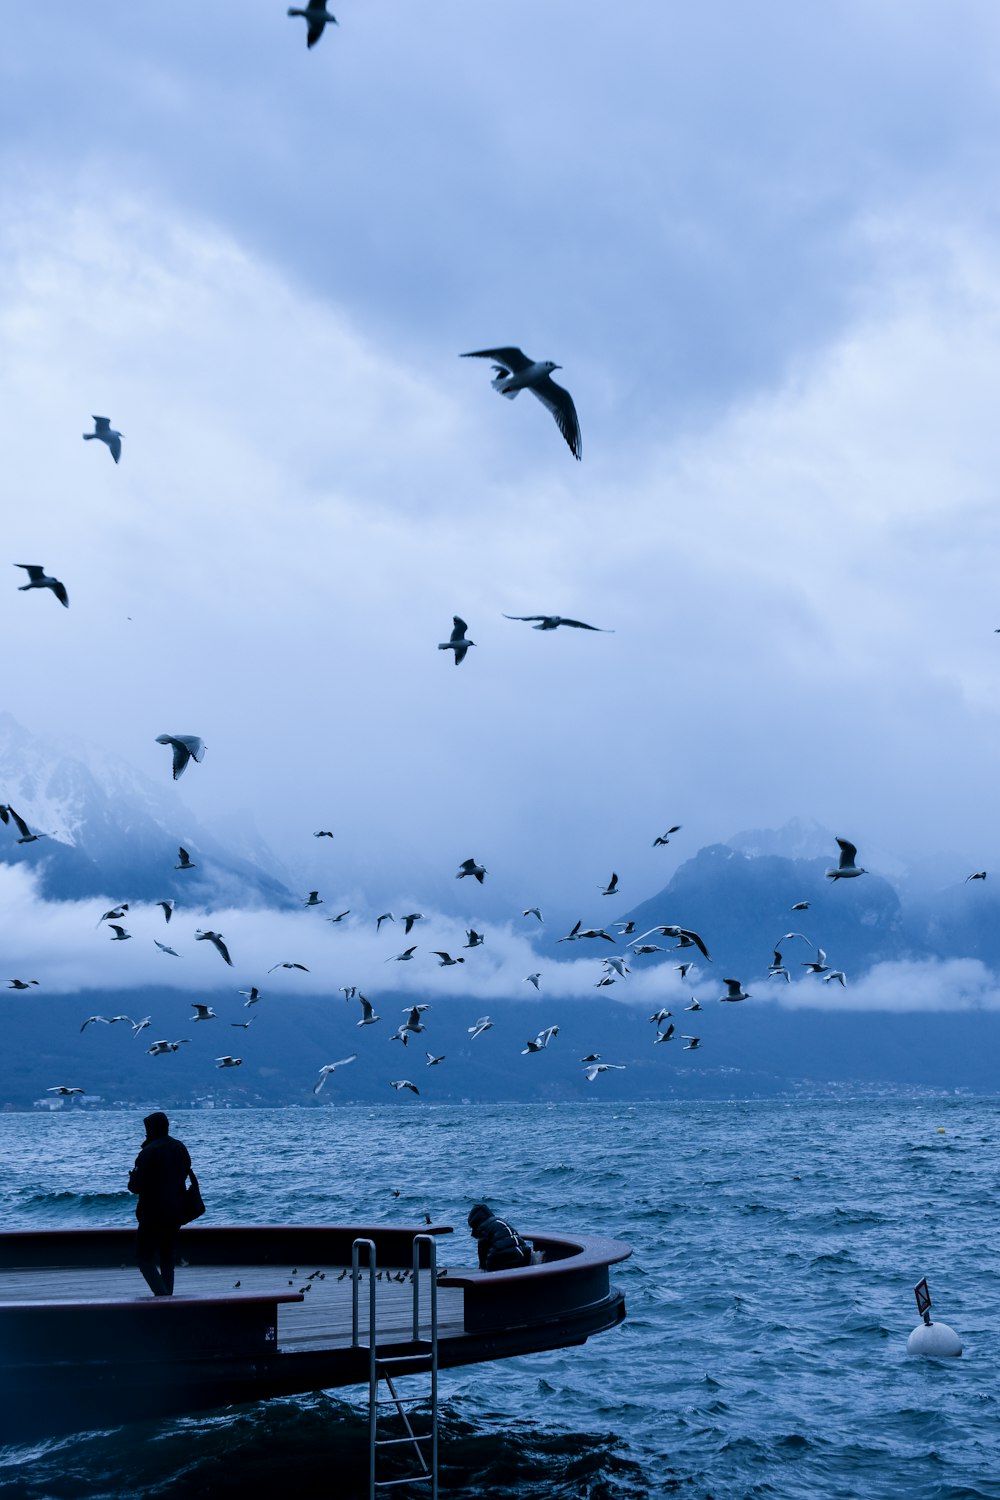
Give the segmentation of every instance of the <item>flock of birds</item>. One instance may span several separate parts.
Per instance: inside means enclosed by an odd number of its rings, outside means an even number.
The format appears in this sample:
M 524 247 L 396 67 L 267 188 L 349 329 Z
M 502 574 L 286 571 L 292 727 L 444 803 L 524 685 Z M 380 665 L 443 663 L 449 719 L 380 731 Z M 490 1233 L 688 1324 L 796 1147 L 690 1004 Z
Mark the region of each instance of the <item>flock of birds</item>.
M 698 959 L 712 962 L 706 942 L 698 932 L 679 924 L 661 924 L 637 935 L 632 921 L 585 927 L 581 918 L 558 942 L 624 944 L 623 953 L 602 957 L 597 989 L 624 982 L 638 960 L 676 951 L 682 956 L 674 968 L 685 982 Z M 572 395 L 551 377 L 561 366 L 550 360 L 536 360 L 514 345 L 467 351 L 461 358 L 490 361 L 493 390 L 510 401 L 527 390 L 547 409 L 575 460 L 582 459 L 582 433 Z M 155 740 L 170 750 L 173 781 L 205 758 L 206 746 L 198 735 L 162 733 Z M 28 580 L 18 586 L 21 592 L 48 590 L 65 609 L 70 605 L 66 585 L 39 564 L 17 563 Z M 388 1038 L 404 1049 L 427 1031 L 429 1003 L 405 1006 L 402 1020 Z M 305 19 L 307 47 L 313 48 L 336 19 L 323 3 L 288 8 L 287 16 Z M 655 1027 L 654 1046 L 681 1040 L 691 1052 L 701 1049 L 702 1037 L 694 1032 L 677 1035 L 671 1010 L 661 1006 L 648 1017 Z M 606 634 L 606 628 L 556 614 L 504 615 L 544 633 L 564 628 Z M 82 434 L 84 441 L 104 444 L 117 466 L 122 458 L 123 435 L 107 416 L 93 415 L 94 430 Z M 437 646 L 460 666 L 474 646 L 466 620 L 454 614 L 450 638 Z M 839 862 L 825 873 L 832 883 L 859 877 L 867 872 L 857 864 L 856 846 L 839 838 Z M 0 804 L 0 822 L 15 829 L 18 844 L 32 844 L 46 837 L 8 804 Z M 364 1030 L 381 1023 L 373 1001 L 353 984 L 342 988 L 346 1003 L 357 1003 L 360 1013 L 354 1025 Z M 90 1015 L 81 1023 L 81 1033 L 92 1026 L 127 1024 L 137 1039 L 151 1030 L 152 1017 Z M 125 924 L 130 903 L 123 902 L 100 915 L 98 927 L 107 927 L 113 942 L 125 943 L 133 937 Z M 782 955 L 782 945 L 797 940 L 811 943 L 801 932 L 787 932 L 776 942 L 767 975 L 790 982 L 791 972 Z M 808 974 L 845 985 L 847 975 L 827 964 L 825 950 L 816 946 L 815 956 L 801 963 Z M 536 1056 L 547 1051 L 559 1036 L 559 1024 L 548 1024 L 525 1042 L 521 1055 Z M 248 1031 L 264 993 L 255 983 L 238 992 L 250 1017 L 228 1022 L 231 1028 Z M 580 1058 L 586 1080 L 593 1082 L 607 1072 L 625 1069 L 625 1063 L 607 1062 L 592 1051 Z M 235 964 L 222 932 L 196 929 L 193 941 L 209 943 L 229 968 Z M 335 1072 L 357 1061 L 357 1052 L 321 1066 L 311 1092 L 320 1095 Z M 144 1051 L 151 1057 L 169 1056 L 191 1042 L 190 1037 L 153 1039 Z M 725 977 L 719 1003 L 730 1005 L 751 999 L 739 978 Z M 401 922 L 406 937 L 425 917 L 416 911 L 397 918 L 389 910 L 377 916 L 376 933 L 387 923 Z M 456 879 L 470 878 L 482 885 L 488 873 L 484 865 L 469 857 L 458 868 Z M 221 1020 L 210 1004 L 192 1002 L 191 1028 Z M 466 953 L 428 949 L 440 967 L 453 968 L 466 964 Z M 471 1044 L 494 1028 L 490 1015 L 482 1015 L 466 1029 Z M 238 1070 L 245 1058 L 224 1050 L 213 1060 L 219 1070 Z M 420 948 L 417 942 L 385 957 L 385 962 L 412 962 Z M 408 1077 L 388 1079 L 391 1089 L 419 1096 L 420 1088 Z M 485 934 L 470 926 L 464 948 L 472 952 L 485 944 Z M 63 1098 L 85 1093 L 80 1085 L 61 1083 L 48 1091 Z M 604 899 L 619 895 L 619 875 L 615 871 L 599 892 Z M 310 972 L 300 961 L 280 959 L 267 971 L 292 970 Z M 198 868 L 186 849 L 180 846 L 175 871 Z M 681 827 L 673 824 L 653 840 L 653 847 L 665 847 Z M 175 900 L 158 901 L 166 930 L 174 917 Z M 424 1049 L 425 1068 L 439 1067 L 447 1060 L 444 1054 Z M 38 987 L 38 979 L 11 978 L 9 989 L 24 991 Z M 155 947 L 167 957 L 180 958 L 181 952 L 170 943 L 154 937 Z M 307 909 L 324 906 L 319 890 L 311 890 L 302 902 Z M 543 970 L 527 974 L 522 981 L 541 993 Z M 521 916 L 544 922 L 540 907 L 524 907 Z M 693 995 L 684 1012 L 695 1014 L 703 1010 L 703 1003 Z M 351 915 L 347 909 L 325 918 L 336 926 Z M 333 829 L 321 828 L 314 832 L 315 839 L 333 839 Z M 671 950 L 648 940 L 655 937 L 673 940 Z M 968 880 L 984 880 L 986 871 L 971 873 Z M 792 910 L 808 910 L 809 901 L 801 901 Z

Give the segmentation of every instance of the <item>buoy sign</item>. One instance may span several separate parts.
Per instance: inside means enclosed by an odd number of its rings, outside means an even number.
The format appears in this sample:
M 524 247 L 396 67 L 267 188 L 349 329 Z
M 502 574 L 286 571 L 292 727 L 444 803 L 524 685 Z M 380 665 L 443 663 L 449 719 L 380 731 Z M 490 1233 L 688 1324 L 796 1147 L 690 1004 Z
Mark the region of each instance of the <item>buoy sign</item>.
M 925 1276 L 915 1287 L 914 1290 L 918 1312 L 921 1317 L 925 1318 L 931 1307 L 931 1298 L 926 1278 Z

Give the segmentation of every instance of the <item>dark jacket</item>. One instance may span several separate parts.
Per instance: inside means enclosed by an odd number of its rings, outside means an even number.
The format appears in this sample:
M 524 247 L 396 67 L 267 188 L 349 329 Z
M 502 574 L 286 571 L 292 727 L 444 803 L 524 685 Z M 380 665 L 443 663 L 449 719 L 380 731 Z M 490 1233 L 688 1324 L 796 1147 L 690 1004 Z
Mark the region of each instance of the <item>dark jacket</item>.
M 180 1225 L 184 1211 L 186 1180 L 191 1169 L 191 1158 L 185 1145 L 168 1134 L 144 1142 L 129 1177 L 129 1191 L 138 1194 L 136 1217 L 139 1222 Z
M 477 1241 L 480 1270 L 492 1271 L 519 1268 L 530 1264 L 531 1255 L 530 1248 L 521 1236 L 507 1222 L 488 1211 L 487 1216 L 478 1215 L 470 1225 L 471 1231 Z

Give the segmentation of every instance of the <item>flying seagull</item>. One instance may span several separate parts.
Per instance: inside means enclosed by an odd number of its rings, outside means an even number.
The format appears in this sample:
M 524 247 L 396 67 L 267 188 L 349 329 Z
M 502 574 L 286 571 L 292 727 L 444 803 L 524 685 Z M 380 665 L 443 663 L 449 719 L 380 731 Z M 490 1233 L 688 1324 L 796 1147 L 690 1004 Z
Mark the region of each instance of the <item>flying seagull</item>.
M 750 994 L 744 991 L 740 979 L 724 979 L 723 981 L 726 986 L 726 994 L 720 997 L 721 1002 L 736 1003 L 751 998 Z
M 538 1034 L 534 1041 L 528 1041 L 521 1055 L 530 1055 L 545 1049 L 552 1038 L 558 1034 L 559 1028 L 556 1024 L 545 1028 Z
M 116 464 L 120 461 L 122 434 L 118 431 L 112 429 L 110 425 L 110 418 L 94 415 L 95 431 L 81 435 L 84 440 L 99 440 L 105 443 L 109 449 Z
M 672 1021 L 665 1031 L 658 1030 L 654 1040 L 654 1045 L 668 1042 L 673 1039 L 675 1032 L 675 1026 Z
M 607 628 L 596 627 L 576 619 L 554 615 L 511 616 L 505 613 L 503 617 L 510 620 L 527 622 L 536 621 L 540 623 L 532 625 L 534 629 L 544 631 L 552 631 L 561 626 L 577 628 L 600 633 L 615 633 Z
M 474 929 L 467 929 L 467 941 L 464 947 L 469 948 L 473 948 L 483 945 L 485 936 Z
M 463 957 L 452 957 L 447 951 L 439 950 L 432 950 L 439 959 L 439 966 L 453 966 L 457 964 L 466 962 Z
M 59 1086 L 49 1087 L 46 1091 L 62 1096 L 81 1095 L 86 1092 L 83 1088 L 72 1086 L 61 1085 Z
M 217 1068 L 227 1068 L 242 1066 L 242 1058 L 234 1058 L 230 1055 L 226 1055 L 215 1060 Z
M 618 879 L 617 872 L 613 872 L 611 878 L 606 887 L 600 888 L 603 896 L 619 894 Z
M 700 1037 L 696 1036 L 688 1036 L 688 1034 L 681 1034 L 683 1039 L 688 1043 L 682 1050 L 695 1050 L 699 1048 L 700 1044 Z
M 173 1041 L 163 1040 L 159 1040 L 151 1044 L 147 1051 L 147 1055 L 164 1055 L 178 1051 L 181 1044 L 187 1043 L 191 1040 L 186 1038 Z
M 252 986 L 250 991 L 239 991 L 240 994 L 246 997 L 244 1004 L 245 1008 L 257 1004 L 261 998 L 261 994 L 259 990 L 256 986 Z
M 315 906 L 324 903 L 317 890 L 313 890 L 309 892 L 308 896 L 303 903 L 306 906 Z
M 536 990 L 539 990 L 539 983 L 541 975 L 541 970 L 524 977 L 525 978 L 521 981 L 530 983 L 534 986 Z
M 334 1072 L 338 1067 L 348 1064 L 356 1060 L 356 1053 L 332 1063 L 322 1066 L 319 1072 L 319 1078 L 313 1089 L 313 1094 L 318 1094 L 323 1088 L 330 1074 Z
M 386 912 L 377 917 L 377 932 L 380 931 L 381 926 L 384 921 L 389 920 L 395 922 L 395 918 L 393 912 Z
M 481 885 L 483 883 L 484 877 L 487 872 L 484 867 L 476 863 L 474 859 L 470 858 L 463 861 L 455 878 L 461 878 L 469 876 L 474 876 Z
M 822 948 L 817 948 L 817 957 L 815 961 L 806 961 L 800 965 L 806 967 L 809 972 L 813 974 L 823 974 L 829 971 L 829 966 L 825 964 L 826 954 Z
M 428 1003 L 422 1003 L 407 1007 L 403 1010 L 408 1019 L 402 1024 L 404 1029 L 416 1032 L 420 1032 L 426 1029 L 421 1019 L 423 1013 L 431 1007 Z
M 64 606 L 68 608 L 68 595 L 65 587 L 60 580 L 52 576 L 47 575 L 41 565 L 30 565 L 18 564 L 14 566 L 24 569 L 28 573 L 29 581 L 25 584 L 18 587 L 18 591 L 26 591 L 38 588 L 49 588 L 55 596 Z
M 801 901 L 792 905 L 790 909 L 792 911 L 802 911 L 810 909 L 810 901 Z
M 390 1086 L 398 1091 L 406 1089 L 419 1096 L 419 1090 L 417 1086 L 408 1079 L 390 1080 Z
M 111 941 L 125 941 L 130 939 L 131 935 L 121 924 L 109 923 L 109 927 L 114 935 Z
M 383 962 L 394 961 L 411 961 L 414 952 L 416 951 L 417 945 L 413 945 L 397 955 L 392 955 Z
M 840 849 L 840 857 L 837 869 L 829 869 L 825 872 L 827 877 L 835 880 L 860 876 L 867 872 L 864 868 L 856 865 L 857 848 L 847 840 L 838 837 L 836 841 Z
M 191 1019 L 195 1022 L 206 1021 L 210 1019 L 217 1018 L 217 1014 L 211 1006 L 206 1003 L 196 1002 L 191 1002 L 196 1013 Z
M 670 835 L 680 830 L 682 825 L 674 825 L 668 829 L 665 833 L 657 837 L 654 841 L 652 847 L 664 846 L 668 844 Z
M 678 939 L 677 947 L 685 947 L 696 946 L 707 961 L 711 961 L 707 948 L 700 936 L 693 931 L 676 925 L 661 925 L 641 934 L 636 940 L 639 941 L 655 933 L 665 936 L 670 936 Z
M 453 628 L 449 640 L 438 644 L 438 650 L 454 650 L 454 662 L 457 667 L 464 659 L 468 649 L 476 643 L 466 637 L 467 623 L 458 616 L 453 616 Z
M 531 915 L 535 916 L 540 923 L 544 922 L 544 919 L 540 909 L 537 906 L 522 910 L 522 916 L 526 916 Z
M 319 830 L 314 832 L 313 836 L 317 838 L 322 838 L 324 837 L 331 838 L 335 837 L 333 831 L 329 830 Z
M 18 978 L 14 978 L 9 981 L 8 988 L 15 990 L 25 990 L 33 986 L 38 986 L 40 982 L 36 979 L 25 981 Z
M 587 1080 L 591 1082 L 595 1081 L 598 1076 L 603 1073 L 610 1070 L 624 1070 L 627 1065 L 619 1065 L 597 1062 L 586 1067 L 585 1071 Z
M 413 927 L 416 922 L 423 919 L 423 914 L 414 912 L 415 913 L 405 914 L 401 919 L 404 923 L 404 935 L 409 935 Z
M 987 877 L 987 873 L 985 870 L 980 872 L 975 872 L 966 877 L 966 882 L 974 880 L 985 880 Z
M 350 912 L 350 909 L 347 909 L 335 916 L 327 916 L 326 920 L 331 923 L 336 924 L 340 923 Z
M 307 972 L 311 972 L 304 964 L 294 961 L 279 961 L 266 972 L 270 973 L 279 968 L 289 969 L 290 970 L 295 969 Z
M 445 1060 L 445 1055 L 435 1055 L 428 1051 L 424 1053 L 427 1059 L 427 1066 L 437 1065 Z
M 203 760 L 206 747 L 198 736 L 184 735 L 172 736 L 167 733 L 156 736 L 156 744 L 169 744 L 172 748 L 172 773 L 174 781 L 179 778 L 192 758 L 199 763 Z
M 486 358 L 492 360 L 495 377 L 492 382 L 493 388 L 508 399 L 514 399 L 522 388 L 530 390 L 549 410 L 575 458 L 580 461 L 582 454 L 582 436 L 575 406 L 568 392 L 551 378 L 552 372 L 562 367 L 551 361 L 532 362 L 518 347 L 505 347 L 467 352 L 459 357 Z
M 335 16 L 327 10 L 324 3 L 315 3 L 315 0 L 311 0 L 304 8 L 289 8 L 287 12 L 289 17 L 301 17 L 307 20 L 307 46 L 310 50 L 320 39 L 327 23 L 339 25 Z
M 192 869 L 197 867 L 191 860 L 188 852 L 185 848 L 181 846 L 178 851 L 179 855 L 179 863 L 174 866 L 175 869 L 182 870 Z
M 222 935 L 211 930 L 204 931 L 196 930 L 195 935 L 195 940 L 211 942 L 228 966 L 234 966 Z
M 32 833 L 24 819 L 8 804 L 6 808 L 7 817 L 4 817 L 4 822 L 8 822 L 8 817 L 13 820 L 18 830 L 19 836 L 17 840 L 18 844 L 28 844 L 48 835 L 38 833 Z
M 180 956 L 175 949 L 168 945 L 163 943 L 158 940 L 154 939 L 154 943 L 157 948 L 165 954 L 172 956 Z
M 363 1014 L 362 1019 L 355 1024 L 359 1027 L 376 1023 L 381 1019 L 374 1011 L 372 1003 L 362 993 L 358 997 L 363 1009 Z
M 470 1037 L 474 1040 L 486 1030 L 491 1028 L 494 1024 L 488 1016 L 477 1019 L 475 1024 L 467 1029 Z
M 169 923 L 175 907 L 175 901 L 171 899 L 167 899 L 158 901 L 154 904 L 163 910 L 165 922 Z

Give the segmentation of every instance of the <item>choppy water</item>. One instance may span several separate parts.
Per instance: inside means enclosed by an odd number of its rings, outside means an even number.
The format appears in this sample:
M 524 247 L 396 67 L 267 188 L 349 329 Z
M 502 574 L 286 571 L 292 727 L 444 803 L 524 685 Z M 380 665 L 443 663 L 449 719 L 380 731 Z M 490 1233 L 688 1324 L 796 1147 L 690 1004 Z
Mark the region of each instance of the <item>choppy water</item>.
M 578 1348 L 442 1374 L 442 1492 L 464 1500 L 489 1494 L 525 1500 L 666 1496 L 792 1500 L 1000 1500 L 997 1172 L 1000 1101 L 950 1100 L 858 1101 L 388 1108 L 178 1113 L 174 1127 L 192 1151 L 214 1222 L 414 1222 L 426 1211 L 461 1226 L 470 1201 L 485 1196 L 526 1230 L 589 1230 L 630 1241 L 635 1255 L 614 1273 L 629 1306 L 626 1324 Z M 42 1497 L 221 1497 L 273 1492 L 347 1500 L 366 1494 L 367 1458 L 364 1393 L 297 1398 L 0 1451 L 0 1495 Z M 123 1181 L 142 1134 L 137 1117 L 68 1112 L 0 1117 L 0 1144 L 7 1167 L 0 1202 L 5 1228 L 128 1223 L 133 1209 Z M 910 1360 L 904 1343 L 917 1318 L 911 1287 L 926 1273 L 939 1317 L 957 1329 L 966 1347 L 961 1361 Z

